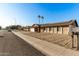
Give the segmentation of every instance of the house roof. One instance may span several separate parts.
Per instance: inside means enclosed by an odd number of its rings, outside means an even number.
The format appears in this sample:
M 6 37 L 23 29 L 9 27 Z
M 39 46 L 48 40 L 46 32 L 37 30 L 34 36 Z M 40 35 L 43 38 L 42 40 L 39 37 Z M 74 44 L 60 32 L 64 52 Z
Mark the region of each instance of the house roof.
M 52 23 L 40 24 L 41 27 L 45 27 L 58 26 L 69 26 L 70 24 L 73 25 L 75 24 L 77 27 L 78 25 L 76 20 L 69 20 L 71 21 L 60 22 L 56 23 Z M 34 24 L 31 26 L 35 27 L 39 27 L 39 24 Z

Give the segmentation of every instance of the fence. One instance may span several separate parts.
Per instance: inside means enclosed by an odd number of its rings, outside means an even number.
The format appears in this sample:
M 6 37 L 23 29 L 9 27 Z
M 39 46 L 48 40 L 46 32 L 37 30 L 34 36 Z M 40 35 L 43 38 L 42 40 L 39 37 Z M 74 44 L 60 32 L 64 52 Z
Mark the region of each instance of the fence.
M 72 40 L 72 44 L 71 47 L 77 49 L 79 49 L 79 27 L 74 27 L 76 28 L 71 28 L 71 31 L 70 31 L 72 35 L 71 36 Z

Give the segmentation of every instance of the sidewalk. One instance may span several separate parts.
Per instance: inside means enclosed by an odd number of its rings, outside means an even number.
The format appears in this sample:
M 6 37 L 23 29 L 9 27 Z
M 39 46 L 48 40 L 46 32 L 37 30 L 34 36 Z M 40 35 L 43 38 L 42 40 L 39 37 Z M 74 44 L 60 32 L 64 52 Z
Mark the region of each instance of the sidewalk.
M 67 49 L 58 45 L 51 43 L 50 43 L 46 41 L 42 40 L 32 37 L 25 35 L 20 32 L 14 32 L 13 30 L 13 33 L 21 38 L 27 42 L 38 50 L 42 52 L 44 54 L 48 56 L 79 56 L 79 51 L 75 51 L 70 49 Z

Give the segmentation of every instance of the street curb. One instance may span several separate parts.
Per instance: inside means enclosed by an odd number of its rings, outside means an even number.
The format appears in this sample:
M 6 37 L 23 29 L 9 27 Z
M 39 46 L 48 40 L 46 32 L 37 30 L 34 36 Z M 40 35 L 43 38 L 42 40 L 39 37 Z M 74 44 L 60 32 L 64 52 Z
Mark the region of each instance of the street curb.
M 41 50 L 43 49 L 39 49 L 41 48 L 34 45 L 30 43 L 32 42 L 30 42 L 26 41 L 26 38 L 22 36 L 20 36 L 13 31 L 12 32 L 12 33 L 22 39 L 26 42 L 32 46 L 45 55 L 50 56 L 49 54 L 44 51 Z M 36 37 L 35 39 L 37 39 Z M 34 37 L 33 36 L 33 38 L 34 38 Z
M 13 33 L 17 36 L 21 38 L 31 45 L 42 53 L 48 56 L 79 56 L 79 51 L 71 50 L 72 49 L 67 49 L 58 45 L 51 43 L 50 43 L 46 41 L 42 40 L 32 37 L 25 35 L 20 32 L 16 32 L 12 31 L 12 33 Z

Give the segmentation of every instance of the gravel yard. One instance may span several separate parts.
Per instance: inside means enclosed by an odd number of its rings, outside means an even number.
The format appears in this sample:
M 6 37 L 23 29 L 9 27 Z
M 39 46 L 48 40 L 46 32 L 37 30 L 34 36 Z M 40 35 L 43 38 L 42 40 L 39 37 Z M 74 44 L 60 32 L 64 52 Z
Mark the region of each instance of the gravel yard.
M 21 31 L 23 34 L 28 35 L 33 37 L 38 38 L 42 40 L 43 40 L 53 43 L 63 46 L 67 48 L 69 48 L 71 43 L 71 37 L 67 35 L 63 34 L 62 36 L 62 34 L 58 34 L 48 33 L 42 33 L 30 32 Z

